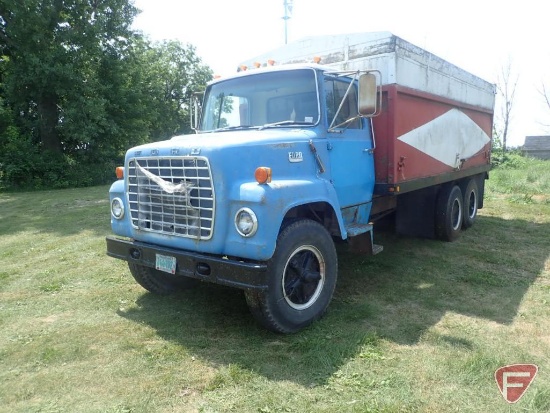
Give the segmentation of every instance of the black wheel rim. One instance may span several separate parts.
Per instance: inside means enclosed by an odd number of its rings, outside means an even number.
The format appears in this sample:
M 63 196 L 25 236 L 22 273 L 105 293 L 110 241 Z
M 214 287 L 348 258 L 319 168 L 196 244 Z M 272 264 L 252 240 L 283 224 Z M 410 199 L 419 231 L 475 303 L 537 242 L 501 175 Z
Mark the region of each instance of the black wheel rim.
M 308 308 L 314 304 L 317 300 L 322 291 L 325 279 L 326 266 L 322 255 L 318 249 L 310 245 L 297 248 L 290 256 L 285 265 L 282 280 L 282 286 L 284 298 L 290 307 L 297 310 L 303 310 Z

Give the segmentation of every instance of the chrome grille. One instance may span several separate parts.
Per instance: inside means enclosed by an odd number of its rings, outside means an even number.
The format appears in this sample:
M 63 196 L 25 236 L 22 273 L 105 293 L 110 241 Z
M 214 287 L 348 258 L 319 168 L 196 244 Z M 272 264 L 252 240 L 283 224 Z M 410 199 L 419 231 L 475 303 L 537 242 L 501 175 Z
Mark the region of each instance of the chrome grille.
M 212 235 L 215 209 L 215 196 L 208 159 L 203 157 L 179 157 L 175 158 L 161 157 L 152 157 L 148 158 L 134 158 L 129 161 L 128 170 L 128 199 L 132 224 L 137 229 L 170 235 L 198 239 L 210 239 Z

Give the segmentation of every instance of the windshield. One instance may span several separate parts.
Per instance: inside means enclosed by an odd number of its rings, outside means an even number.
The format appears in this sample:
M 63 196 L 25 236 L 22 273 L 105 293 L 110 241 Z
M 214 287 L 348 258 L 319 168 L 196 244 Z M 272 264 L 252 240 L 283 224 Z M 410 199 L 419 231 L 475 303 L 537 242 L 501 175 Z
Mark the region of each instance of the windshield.
M 285 127 L 299 125 L 315 125 L 319 120 L 319 104 L 315 71 L 311 69 L 302 69 L 298 70 L 287 70 L 253 74 L 213 84 L 207 89 L 203 108 L 200 132 L 205 132 L 254 128 Z

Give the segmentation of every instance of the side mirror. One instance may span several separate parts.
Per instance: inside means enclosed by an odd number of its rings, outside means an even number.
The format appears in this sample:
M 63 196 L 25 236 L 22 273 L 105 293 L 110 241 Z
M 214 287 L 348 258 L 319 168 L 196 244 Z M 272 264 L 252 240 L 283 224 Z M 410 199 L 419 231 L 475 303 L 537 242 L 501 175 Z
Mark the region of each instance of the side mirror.
M 191 129 L 195 131 L 198 130 L 202 106 L 201 108 L 202 98 L 205 92 L 194 92 L 190 99 L 189 111 L 190 117 L 190 123 Z
M 369 73 L 364 73 L 359 76 L 359 86 L 358 107 L 358 111 L 361 116 L 368 117 L 373 117 L 378 115 L 380 110 L 380 97 L 377 75 L 373 72 L 367 72 Z

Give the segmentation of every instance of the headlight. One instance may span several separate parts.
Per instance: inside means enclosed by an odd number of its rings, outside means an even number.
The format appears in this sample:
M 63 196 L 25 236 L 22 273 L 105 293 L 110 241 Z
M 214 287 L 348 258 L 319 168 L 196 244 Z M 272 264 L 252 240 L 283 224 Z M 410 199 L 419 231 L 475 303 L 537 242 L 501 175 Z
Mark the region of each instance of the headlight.
M 245 237 L 249 237 L 253 236 L 256 232 L 258 228 L 258 224 L 257 217 L 251 209 L 247 208 L 242 208 L 236 213 L 235 218 L 235 225 L 238 232 L 241 236 Z
M 114 198 L 111 202 L 111 212 L 112 216 L 116 219 L 122 219 L 124 215 L 124 205 L 121 199 L 119 198 Z

